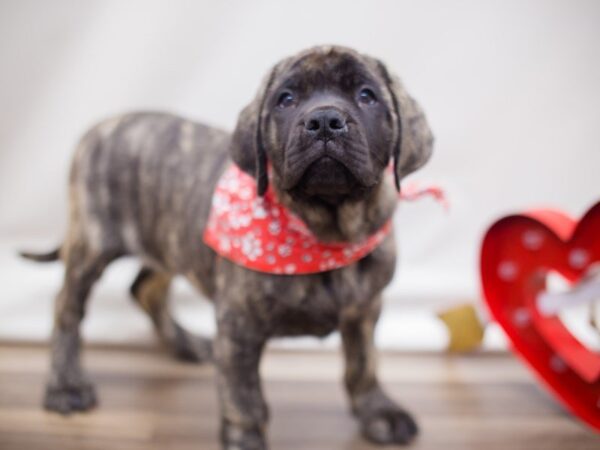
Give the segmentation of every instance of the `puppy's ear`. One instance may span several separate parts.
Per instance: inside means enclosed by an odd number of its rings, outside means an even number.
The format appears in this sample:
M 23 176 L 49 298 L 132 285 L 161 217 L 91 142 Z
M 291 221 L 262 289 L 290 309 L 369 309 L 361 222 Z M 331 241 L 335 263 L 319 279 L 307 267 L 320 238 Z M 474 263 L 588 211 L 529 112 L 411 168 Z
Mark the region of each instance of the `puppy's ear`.
M 398 129 L 397 137 L 393 149 L 394 171 L 396 188 L 400 191 L 400 182 L 407 175 L 423 166 L 429 159 L 433 150 L 433 136 L 421 107 L 406 91 L 399 78 L 389 72 L 383 63 L 377 62 L 388 86 L 394 106 Z
M 245 107 L 240 113 L 236 127 L 233 133 L 230 151 L 233 161 L 245 172 L 255 177 L 257 184 L 257 191 L 258 195 L 263 196 L 268 188 L 267 155 L 262 130 L 263 115 L 266 94 L 267 94 L 275 76 L 276 66 L 264 79 L 255 97 L 250 104 Z

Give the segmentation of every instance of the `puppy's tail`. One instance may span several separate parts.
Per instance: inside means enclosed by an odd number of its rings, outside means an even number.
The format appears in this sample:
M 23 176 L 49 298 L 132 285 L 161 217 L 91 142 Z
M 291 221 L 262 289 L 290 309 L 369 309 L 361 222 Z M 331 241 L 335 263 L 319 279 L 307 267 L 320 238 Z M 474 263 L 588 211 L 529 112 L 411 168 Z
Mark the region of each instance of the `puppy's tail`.
M 60 247 L 46 253 L 36 253 L 24 251 L 19 251 L 19 255 L 24 258 L 27 259 L 38 262 L 51 262 L 56 261 L 60 259 Z

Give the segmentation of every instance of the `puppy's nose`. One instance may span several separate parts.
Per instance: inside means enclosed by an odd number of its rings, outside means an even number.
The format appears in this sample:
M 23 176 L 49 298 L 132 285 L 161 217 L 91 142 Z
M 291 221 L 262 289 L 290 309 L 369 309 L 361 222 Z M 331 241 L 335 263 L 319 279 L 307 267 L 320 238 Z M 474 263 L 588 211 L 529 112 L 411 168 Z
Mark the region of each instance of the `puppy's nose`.
M 345 117 L 340 112 L 332 108 L 327 109 L 322 109 L 309 113 L 305 120 L 305 131 L 316 139 L 323 140 L 327 140 L 347 132 L 347 126 Z

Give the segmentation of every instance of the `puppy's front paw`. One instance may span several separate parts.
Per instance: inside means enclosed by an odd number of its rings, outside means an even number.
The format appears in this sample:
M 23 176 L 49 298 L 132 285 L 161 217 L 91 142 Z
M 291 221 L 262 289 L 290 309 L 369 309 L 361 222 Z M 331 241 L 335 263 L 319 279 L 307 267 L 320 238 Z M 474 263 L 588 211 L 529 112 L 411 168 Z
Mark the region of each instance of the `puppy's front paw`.
M 369 440 L 378 444 L 389 444 L 393 443 L 402 444 L 408 444 L 415 438 L 418 433 L 418 428 L 415 421 L 408 413 L 398 407 L 394 409 L 385 409 L 377 412 L 372 416 L 361 419 L 362 431 L 363 435 Z
M 379 444 L 408 444 L 418 435 L 418 427 L 415 421 L 409 413 L 395 403 L 384 393 L 379 389 L 377 389 L 366 395 L 356 407 L 355 412 L 361 424 L 361 430 L 365 438 L 374 443 Z
M 44 402 L 44 407 L 48 410 L 57 412 L 61 414 L 65 415 L 78 411 L 85 411 L 90 409 L 97 405 L 97 399 L 94 388 L 89 382 L 80 382 L 82 383 L 70 384 L 70 385 L 62 383 L 55 384 L 51 383 L 46 387 Z
M 254 427 L 250 429 L 246 429 L 226 422 L 223 422 L 221 430 L 221 437 L 223 448 L 225 450 L 267 450 L 268 447 L 263 434 L 259 427 Z

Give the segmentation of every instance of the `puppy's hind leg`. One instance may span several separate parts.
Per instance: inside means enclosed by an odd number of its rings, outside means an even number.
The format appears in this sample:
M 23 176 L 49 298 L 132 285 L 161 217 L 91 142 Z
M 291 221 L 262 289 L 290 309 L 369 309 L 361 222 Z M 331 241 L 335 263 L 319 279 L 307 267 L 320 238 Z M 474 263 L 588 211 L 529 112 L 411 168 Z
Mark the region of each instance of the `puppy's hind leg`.
M 176 358 L 187 361 L 202 363 L 212 360 L 212 340 L 191 333 L 184 329 L 174 318 L 168 307 L 168 291 L 173 277 L 169 274 L 157 271 L 144 266 L 137 276 L 130 289 L 131 294 L 136 302 L 150 317 L 157 333 L 165 345 Z
M 80 361 L 80 324 L 83 318 L 88 297 L 93 284 L 100 276 L 107 265 L 119 255 L 114 252 L 91 250 L 83 238 L 72 236 L 65 244 L 61 252 L 65 265 L 65 272 L 63 285 L 56 299 L 54 326 L 51 347 L 51 371 L 45 394 L 44 407 L 63 414 L 90 409 L 96 404 L 96 396 L 92 385 L 84 374 Z

